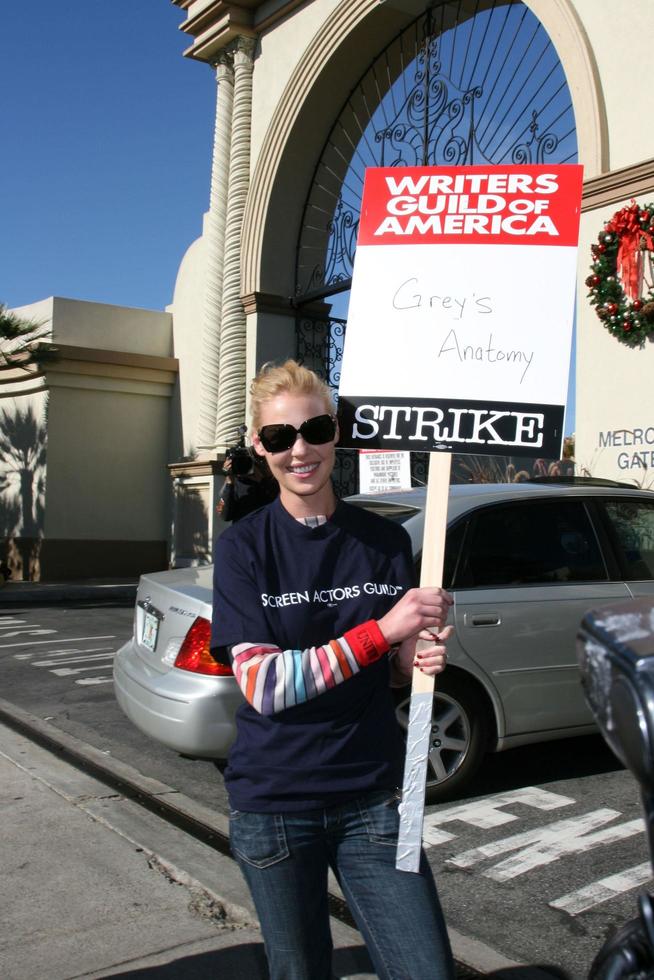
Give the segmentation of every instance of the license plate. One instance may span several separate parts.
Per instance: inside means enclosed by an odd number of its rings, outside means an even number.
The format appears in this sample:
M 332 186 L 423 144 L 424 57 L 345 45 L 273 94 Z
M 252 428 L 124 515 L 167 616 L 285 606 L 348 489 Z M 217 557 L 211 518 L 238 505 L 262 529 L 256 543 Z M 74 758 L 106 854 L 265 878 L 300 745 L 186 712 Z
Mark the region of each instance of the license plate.
M 159 621 L 156 616 L 149 612 L 145 611 L 142 638 L 142 644 L 151 651 L 155 651 L 156 647 L 159 625 Z

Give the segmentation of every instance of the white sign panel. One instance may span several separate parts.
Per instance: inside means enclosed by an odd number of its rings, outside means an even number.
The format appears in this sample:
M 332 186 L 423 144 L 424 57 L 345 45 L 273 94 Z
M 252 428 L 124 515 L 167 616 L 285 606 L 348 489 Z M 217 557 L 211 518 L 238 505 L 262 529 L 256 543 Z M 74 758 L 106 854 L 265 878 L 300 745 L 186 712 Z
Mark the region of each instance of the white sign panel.
M 371 168 L 366 175 L 339 391 L 341 445 L 350 447 L 560 457 L 573 321 L 582 168 L 576 165 L 551 167 Z
M 410 454 L 406 452 L 391 452 L 372 450 L 359 450 L 359 492 L 364 493 L 377 493 L 411 488 Z

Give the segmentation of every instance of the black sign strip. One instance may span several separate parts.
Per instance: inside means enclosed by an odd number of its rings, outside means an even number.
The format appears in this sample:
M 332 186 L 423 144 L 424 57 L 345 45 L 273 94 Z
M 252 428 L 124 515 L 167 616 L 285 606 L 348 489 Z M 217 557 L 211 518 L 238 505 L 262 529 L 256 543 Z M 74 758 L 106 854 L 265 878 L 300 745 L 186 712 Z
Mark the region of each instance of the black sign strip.
M 415 451 L 442 451 L 460 454 L 491 455 L 515 454 L 526 457 L 560 458 L 563 436 L 564 406 L 509 402 L 388 397 L 384 396 L 344 396 L 339 397 L 340 446 L 346 448 Z

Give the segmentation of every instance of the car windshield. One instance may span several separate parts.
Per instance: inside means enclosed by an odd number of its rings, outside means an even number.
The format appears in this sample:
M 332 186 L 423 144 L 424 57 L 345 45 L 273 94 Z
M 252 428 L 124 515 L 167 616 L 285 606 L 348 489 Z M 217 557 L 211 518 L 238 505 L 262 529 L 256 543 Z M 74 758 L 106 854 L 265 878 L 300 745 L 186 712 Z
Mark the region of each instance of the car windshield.
M 410 505 L 391 501 L 375 499 L 366 500 L 361 499 L 357 500 L 349 500 L 348 502 L 378 515 L 389 519 L 399 524 L 403 524 L 411 517 L 419 513 L 419 508 Z

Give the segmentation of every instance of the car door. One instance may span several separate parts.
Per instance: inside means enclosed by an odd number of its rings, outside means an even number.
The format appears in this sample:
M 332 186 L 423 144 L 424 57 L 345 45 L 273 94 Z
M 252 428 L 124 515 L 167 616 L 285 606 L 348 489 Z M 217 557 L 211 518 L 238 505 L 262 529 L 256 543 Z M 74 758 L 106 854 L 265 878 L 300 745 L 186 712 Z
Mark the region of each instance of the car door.
M 646 597 L 654 595 L 654 501 L 636 497 L 624 497 L 602 500 L 607 524 L 607 531 L 612 541 L 622 573 L 631 594 L 635 597 Z
M 469 656 L 489 675 L 499 694 L 504 711 L 506 736 L 588 725 L 593 721 L 581 692 L 574 640 L 583 614 L 591 607 L 630 596 L 624 582 L 612 581 L 587 507 L 580 497 L 562 496 L 514 501 L 481 508 L 470 517 L 453 578 L 457 639 Z

